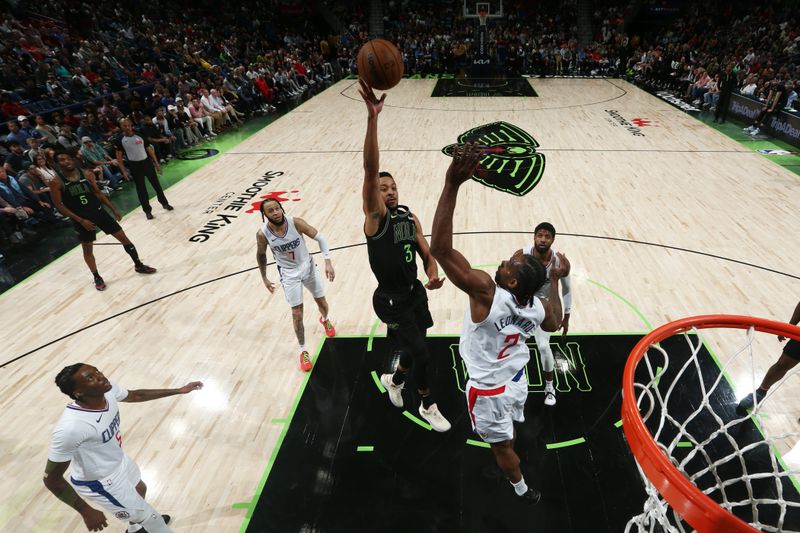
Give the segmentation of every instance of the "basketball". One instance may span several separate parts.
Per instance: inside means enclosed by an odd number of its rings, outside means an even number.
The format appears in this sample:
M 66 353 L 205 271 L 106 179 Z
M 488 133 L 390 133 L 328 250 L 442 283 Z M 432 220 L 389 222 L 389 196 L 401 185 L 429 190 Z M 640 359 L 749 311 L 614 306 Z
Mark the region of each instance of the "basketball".
M 358 73 L 372 88 L 385 91 L 397 85 L 402 78 L 404 71 L 404 66 L 401 54 L 397 47 L 389 41 L 382 39 L 374 39 L 363 45 L 359 51 L 357 58 Z

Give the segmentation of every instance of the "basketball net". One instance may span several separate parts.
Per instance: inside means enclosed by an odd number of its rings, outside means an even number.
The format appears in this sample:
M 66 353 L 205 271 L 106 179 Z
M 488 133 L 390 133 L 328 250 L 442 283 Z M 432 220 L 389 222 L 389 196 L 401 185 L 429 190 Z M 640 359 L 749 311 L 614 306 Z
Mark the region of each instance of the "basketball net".
M 792 446 L 800 436 L 797 431 L 768 436 L 758 425 L 753 429 L 749 416 L 757 417 L 773 397 L 780 396 L 780 387 L 800 370 L 800 365 L 773 386 L 763 400 L 755 402 L 751 413 L 742 417 L 733 413 L 733 406 L 720 401 L 720 396 L 730 397 L 721 386 L 731 364 L 743 357 L 752 372 L 751 396 L 756 389 L 753 338 L 756 331 L 800 339 L 800 328 L 788 324 L 749 317 L 710 315 L 679 320 L 658 328 L 643 338 L 631 353 L 625 368 L 623 383 L 623 427 L 645 486 L 646 497 L 642 513 L 629 520 L 625 532 L 681 532 L 720 533 L 764 531 L 787 532 L 800 530 L 800 502 L 785 499 L 796 496 L 791 477 L 800 471 L 786 469 L 775 452 L 775 445 L 790 438 Z M 706 328 L 735 328 L 744 334 L 738 349 L 722 364 L 702 365 L 698 358 L 705 341 L 698 330 Z M 669 357 L 665 339 L 681 334 L 690 356 Z
M 488 12 L 484 10 L 479 10 L 478 13 L 479 25 L 482 26 L 486 26 L 487 21 L 488 17 Z

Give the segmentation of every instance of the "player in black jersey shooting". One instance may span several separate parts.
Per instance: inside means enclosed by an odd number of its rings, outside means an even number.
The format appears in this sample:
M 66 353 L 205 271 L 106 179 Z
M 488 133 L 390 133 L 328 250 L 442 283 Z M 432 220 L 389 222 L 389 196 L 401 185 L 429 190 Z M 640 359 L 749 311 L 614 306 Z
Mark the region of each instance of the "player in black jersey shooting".
M 93 251 L 96 227 L 116 238 L 133 260 L 135 272 L 146 274 L 156 273 L 156 269 L 142 263 L 135 248 L 118 223 L 122 216 L 111 202 L 98 188 L 93 172 L 85 172 L 76 166 L 72 155 L 68 153 L 59 153 L 56 159 L 60 167 L 59 179 L 54 179 L 50 184 L 50 193 L 56 208 L 63 214 L 71 219 L 82 246 L 84 260 L 94 276 L 95 289 L 102 291 L 107 287 L 98 272 Z M 114 219 L 102 208 L 103 204 L 113 213 Z
M 367 241 L 370 266 L 378 281 L 378 287 L 373 294 L 373 307 L 379 318 L 387 325 L 388 337 L 394 339 L 398 348 L 395 352 L 400 358 L 395 372 L 381 375 L 381 382 L 387 390 L 391 403 L 400 409 L 403 405 L 402 391 L 409 370 L 413 370 L 413 376 L 417 390 L 421 397 L 419 413 L 436 431 L 445 432 L 452 426 L 439 411 L 429 385 L 428 366 L 429 354 L 425 338 L 427 329 L 434 325 L 428 307 L 425 289 L 433 290 L 442 286 L 444 279 L 438 277 L 438 268 L 425 238 L 420 221 L 406 206 L 399 205 L 396 183 L 391 174 L 379 171 L 379 151 L 377 139 L 377 124 L 386 94 L 378 99 L 371 88 L 360 79 L 360 93 L 366 104 L 368 115 L 367 129 L 364 147 L 364 180 L 362 193 L 365 218 L 364 230 Z M 421 257 L 429 281 L 424 287 L 417 278 L 416 253 Z

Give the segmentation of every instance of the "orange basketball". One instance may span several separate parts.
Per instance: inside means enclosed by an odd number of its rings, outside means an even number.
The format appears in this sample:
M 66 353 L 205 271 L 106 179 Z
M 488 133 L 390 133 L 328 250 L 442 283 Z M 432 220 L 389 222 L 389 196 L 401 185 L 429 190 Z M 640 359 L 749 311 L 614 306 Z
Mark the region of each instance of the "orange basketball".
M 363 45 L 359 51 L 357 61 L 359 76 L 365 80 L 372 88 L 385 91 L 397 85 L 402 78 L 404 71 L 404 66 L 401 54 L 397 47 L 389 41 L 382 39 L 374 39 Z

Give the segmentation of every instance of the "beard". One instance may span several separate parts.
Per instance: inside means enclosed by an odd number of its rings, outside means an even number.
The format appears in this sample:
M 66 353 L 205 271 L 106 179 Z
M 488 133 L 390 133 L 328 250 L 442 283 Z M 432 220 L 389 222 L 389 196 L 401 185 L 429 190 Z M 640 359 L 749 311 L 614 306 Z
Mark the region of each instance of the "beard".
M 281 226 L 284 224 L 285 220 L 285 215 L 281 213 L 280 219 L 276 221 L 269 217 L 267 217 L 270 222 L 276 226 Z

